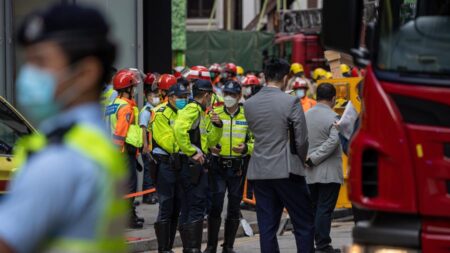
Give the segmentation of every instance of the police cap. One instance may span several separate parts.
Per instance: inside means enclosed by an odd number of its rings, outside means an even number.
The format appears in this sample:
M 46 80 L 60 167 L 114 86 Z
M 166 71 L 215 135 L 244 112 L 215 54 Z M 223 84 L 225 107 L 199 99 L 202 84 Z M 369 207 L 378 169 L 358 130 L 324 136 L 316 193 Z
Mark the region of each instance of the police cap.
M 235 81 L 228 81 L 224 86 L 223 91 L 224 93 L 228 93 L 239 94 L 241 93 L 241 86 L 239 82 Z
M 170 96 L 174 95 L 178 97 L 180 97 L 184 95 L 189 95 L 190 93 L 188 89 L 183 85 L 179 83 L 175 83 L 177 84 L 171 86 L 168 91 L 167 95 Z

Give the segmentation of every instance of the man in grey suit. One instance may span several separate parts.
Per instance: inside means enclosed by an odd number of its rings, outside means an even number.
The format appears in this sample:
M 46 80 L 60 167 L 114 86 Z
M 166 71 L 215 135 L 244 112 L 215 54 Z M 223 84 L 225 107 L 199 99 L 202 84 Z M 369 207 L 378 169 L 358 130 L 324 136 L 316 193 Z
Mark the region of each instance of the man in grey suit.
M 307 179 L 314 205 L 315 217 L 315 234 L 316 252 L 335 252 L 339 250 L 332 249 L 330 233 L 332 213 L 336 204 L 343 179 L 341 150 L 338 131 L 334 124 L 338 120 L 338 116 L 333 110 L 336 98 L 336 90 L 334 86 L 328 83 L 323 83 L 317 89 L 317 105 L 311 109 L 306 114 L 306 120 L 309 131 L 308 136 L 310 143 L 306 164 L 309 168 L 306 169 Z
M 262 88 L 258 93 L 245 102 L 244 106 L 246 118 L 255 140 L 253 152 L 249 164 L 247 178 L 253 183 L 256 200 L 257 217 L 260 233 L 260 244 L 262 253 L 273 253 L 280 252 L 276 235 L 283 210 L 285 206 L 292 220 L 298 252 L 311 253 L 314 249 L 314 237 L 313 210 L 312 203 L 305 179 L 304 163 L 306 159 L 308 144 L 307 131 L 304 113 L 298 98 L 285 94 L 284 90 L 288 81 L 289 65 L 285 60 L 275 59 L 267 62 L 264 73 L 267 83 L 267 87 Z

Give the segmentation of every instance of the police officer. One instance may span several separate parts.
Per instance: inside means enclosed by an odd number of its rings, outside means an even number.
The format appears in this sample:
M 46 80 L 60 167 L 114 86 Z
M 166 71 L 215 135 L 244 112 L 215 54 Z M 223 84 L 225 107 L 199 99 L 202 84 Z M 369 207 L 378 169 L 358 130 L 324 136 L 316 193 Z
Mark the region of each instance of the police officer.
M 114 76 L 113 81 L 114 88 L 118 93 L 118 97 L 106 109 L 106 114 L 109 119 L 113 141 L 127 157 L 129 173 L 129 179 L 127 193 L 134 193 L 137 189 L 137 157 L 139 149 L 143 146 L 142 130 L 138 123 L 139 110 L 134 99 L 136 97 L 137 89 L 137 85 L 142 82 L 141 77 L 135 71 L 128 69 L 121 70 Z M 129 198 L 130 204 L 132 210 L 130 214 L 129 225 L 132 228 L 143 228 L 143 219 L 137 216 L 134 204 L 134 198 Z
M 223 208 L 225 193 L 228 190 L 228 209 L 225 224 L 225 231 L 223 249 L 223 253 L 234 253 L 233 248 L 236 233 L 239 226 L 240 219 L 240 202 L 242 198 L 243 186 L 245 177 L 244 168 L 244 157 L 252 152 L 253 148 L 253 143 L 244 114 L 243 106 L 239 102 L 241 95 L 241 85 L 236 81 L 230 81 L 224 85 L 224 101 L 225 105 L 214 109 L 223 123 L 223 133 L 219 144 L 215 147 L 211 148 L 214 154 L 212 157 L 212 166 L 209 172 L 210 178 L 210 188 L 212 192 L 212 206 L 208 218 L 208 244 L 204 253 L 215 253 L 217 249 L 218 239 L 218 235 L 221 223 L 221 215 Z
M 159 202 L 159 212 L 157 217 L 157 221 L 154 226 L 158 242 L 158 248 L 159 252 L 171 252 L 176 232 L 181 204 L 181 194 L 179 180 L 179 173 L 181 169 L 181 165 L 179 155 L 179 148 L 174 136 L 173 125 L 177 116 L 178 110 L 182 109 L 187 105 L 188 97 L 190 93 L 182 84 L 177 83 L 169 88 L 167 95 L 168 97 L 168 103 L 162 106 L 156 111 L 154 120 L 152 124 L 154 148 L 153 155 L 157 162 L 156 181 L 156 186 Z
M 117 92 L 114 90 L 112 82 L 112 79 L 117 71 L 118 70 L 113 67 L 110 67 L 108 71 L 108 78 L 103 91 L 102 92 L 100 101 L 104 108 L 106 108 L 117 96 Z
M 155 82 L 155 77 L 153 73 L 148 73 L 145 78 L 143 88 L 145 97 L 147 101 L 143 108 L 141 110 L 139 114 L 139 124 L 142 129 L 143 135 L 143 145 L 141 154 L 144 165 L 143 181 L 142 186 L 142 190 L 147 190 L 154 187 L 154 183 L 152 180 L 150 173 L 152 169 L 156 166 L 153 158 L 150 154 L 152 147 L 152 138 L 151 123 L 154 117 L 154 113 L 153 109 L 160 104 L 159 91 Z M 152 193 L 143 195 L 143 203 L 150 204 L 156 204 L 157 202 L 156 194 Z
M 27 118 L 32 121 L 41 133 L 23 137 L 15 148 L 15 161 L 19 169 L 0 205 L 0 253 L 30 252 L 126 252 L 123 236 L 126 205 L 122 198 L 124 194 L 120 186 L 125 178 L 126 171 L 124 158 L 111 142 L 102 118 L 102 108 L 99 103 L 100 96 L 104 83 L 108 81 L 106 72 L 115 59 L 115 47 L 108 39 L 109 27 L 100 13 L 96 10 L 78 5 L 54 5 L 47 9 L 28 16 L 19 31 L 18 40 L 25 48 L 25 64 L 22 68 L 17 80 L 17 103 Z M 81 47 L 77 45 L 90 45 Z
M 207 113 L 206 110 L 211 104 L 211 99 L 213 92 L 213 88 L 211 82 L 207 80 L 197 79 L 192 86 L 193 100 L 186 107 L 178 112 L 178 116 L 174 126 L 175 136 L 179 147 L 183 155 L 181 156 L 182 166 L 180 175 L 182 190 L 182 201 L 180 223 L 180 233 L 183 244 L 183 253 L 199 253 L 201 245 L 203 228 L 203 217 L 206 206 L 206 193 L 208 185 L 208 180 L 206 172 L 207 168 L 207 157 L 210 147 L 216 146 L 220 140 L 222 133 L 222 122 L 215 112 Z

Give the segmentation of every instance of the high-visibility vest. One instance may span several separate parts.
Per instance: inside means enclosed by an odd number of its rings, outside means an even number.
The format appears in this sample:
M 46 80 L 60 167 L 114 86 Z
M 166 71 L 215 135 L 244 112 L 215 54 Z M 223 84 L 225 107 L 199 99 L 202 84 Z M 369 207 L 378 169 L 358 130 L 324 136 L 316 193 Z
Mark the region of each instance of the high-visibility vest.
M 177 142 L 180 149 L 185 155 L 192 156 L 198 151 L 193 145 L 200 149 L 205 154 L 209 154 L 209 148 L 215 146 L 219 143 L 222 132 L 222 128 L 214 127 L 210 119 L 210 117 L 197 102 L 193 101 L 186 105 L 183 109 L 178 111 L 178 115 L 174 125 L 174 131 Z
M 139 110 L 135 105 L 133 108 L 134 118 L 134 122 L 130 126 L 128 130 L 125 142 L 135 147 L 139 148 L 143 146 L 142 131 L 139 125 L 138 119 L 139 115 Z M 114 134 L 116 129 L 118 118 L 118 113 L 120 109 L 124 106 L 128 105 L 128 102 L 120 98 L 116 98 L 112 104 L 107 107 L 106 111 L 106 115 L 108 115 L 110 123 L 111 133 Z
M 100 214 L 95 229 L 95 237 L 88 239 L 55 237 L 51 238 L 46 238 L 43 246 L 40 252 L 108 253 L 111 252 L 117 253 L 128 252 L 123 235 L 126 222 L 126 217 L 128 206 L 123 197 L 122 186 L 127 177 L 126 163 L 123 156 L 103 133 L 98 130 L 87 125 L 79 124 L 69 129 L 61 138 L 61 143 L 78 151 L 88 159 L 92 160 L 100 166 L 102 171 L 98 180 L 102 185 L 97 189 L 101 192 L 95 193 L 100 199 L 103 214 Z M 15 150 L 15 163 L 19 167 L 26 164 L 29 154 L 38 152 L 42 150 L 48 145 L 48 141 L 45 136 L 38 134 L 34 134 L 20 139 Z
M 307 97 L 305 97 L 301 99 L 300 98 L 300 102 L 302 106 L 304 112 L 306 112 L 317 104 L 318 103 L 314 100 L 306 96 Z
M 223 122 L 223 131 L 222 136 L 220 142 L 221 148 L 220 155 L 226 157 L 239 157 L 245 154 L 234 153 L 231 148 L 236 147 L 240 144 L 243 143 L 247 144 L 248 150 L 246 154 L 252 154 L 253 147 L 253 143 L 251 139 L 251 135 L 249 131 L 248 124 L 244 114 L 244 109 L 241 105 L 238 110 L 234 116 L 232 116 L 226 111 L 224 106 L 220 106 L 222 107 L 215 108 L 215 111 Z
M 107 90 L 103 91 L 101 95 L 100 101 L 103 106 L 103 108 L 105 108 L 110 104 L 110 100 L 112 95 L 114 91 L 113 87 L 108 85 Z
M 166 152 L 170 154 L 178 152 L 179 148 L 175 138 L 173 127 L 175 121 L 177 117 L 178 110 L 174 110 L 168 103 L 168 105 L 159 107 L 155 114 L 154 119 L 152 126 L 152 132 L 153 136 L 154 146 L 162 149 Z

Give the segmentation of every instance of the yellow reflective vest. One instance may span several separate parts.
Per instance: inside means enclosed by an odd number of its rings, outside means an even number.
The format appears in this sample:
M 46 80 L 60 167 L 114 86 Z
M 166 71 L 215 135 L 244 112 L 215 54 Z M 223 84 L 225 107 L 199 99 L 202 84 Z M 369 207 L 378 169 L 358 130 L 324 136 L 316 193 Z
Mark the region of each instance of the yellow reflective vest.
M 177 153 L 180 150 L 176 141 L 173 126 L 177 117 L 177 109 L 169 104 L 166 105 L 161 106 L 156 110 L 154 118 L 152 125 L 152 131 L 153 135 L 154 147 L 158 147 L 162 149 L 169 154 Z
M 222 133 L 222 129 L 213 125 L 210 120 L 210 116 L 205 111 L 199 103 L 194 101 L 189 103 L 186 107 L 178 111 L 178 116 L 175 122 L 174 127 L 175 137 L 181 151 L 186 155 L 191 156 L 197 153 L 197 148 L 205 154 L 209 154 L 209 148 L 215 146 L 219 143 Z
M 98 181 L 102 183 L 98 193 L 102 207 L 103 214 L 99 215 L 100 219 L 96 221 L 96 226 L 95 237 L 87 239 L 55 238 L 43 238 L 47 240 L 40 252 L 61 252 L 92 253 L 117 253 L 128 252 L 123 235 L 128 205 L 123 198 L 122 186 L 127 178 L 127 174 L 126 163 L 124 157 L 104 134 L 98 130 L 87 125 L 79 124 L 74 126 L 63 135 L 62 139 L 62 143 L 77 150 L 88 159 L 95 161 L 104 172 L 99 174 Z M 47 145 L 47 140 L 45 136 L 38 134 L 34 134 L 23 138 L 18 142 L 15 151 L 16 164 L 19 168 L 26 163 L 28 158 L 28 154 L 43 150 Z
M 143 146 L 142 132 L 142 128 L 140 128 L 138 120 L 139 118 L 139 109 L 135 106 L 133 107 L 134 119 L 134 123 L 130 125 L 128 131 L 126 135 L 125 142 L 135 147 L 139 148 Z M 111 133 L 113 134 L 115 133 L 118 119 L 118 113 L 121 107 L 127 105 L 128 102 L 120 98 L 116 98 L 112 104 L 108 106 L 106 110 L 106 114 L 109 118 Z
M 215 107 L 215 111 L 219 116 L 223 123 L 223 131 L 222 136 L 219 143 L 221 146 L 221 150 L 220 155 L 224 157 L 239 157 L 247 154 L 251 154 L 253 150 L 253 139 L 249 129 L 247 121 L 244 114 L 244 108 L 241 104 L 237 111 L 233 116 L 229 114 L 224 105 L 216 108 Z M 247 152 L 244 154 L 240 154 L 233 151 L 232 148 L 237 146 L 243 143 L 247 145 Z

